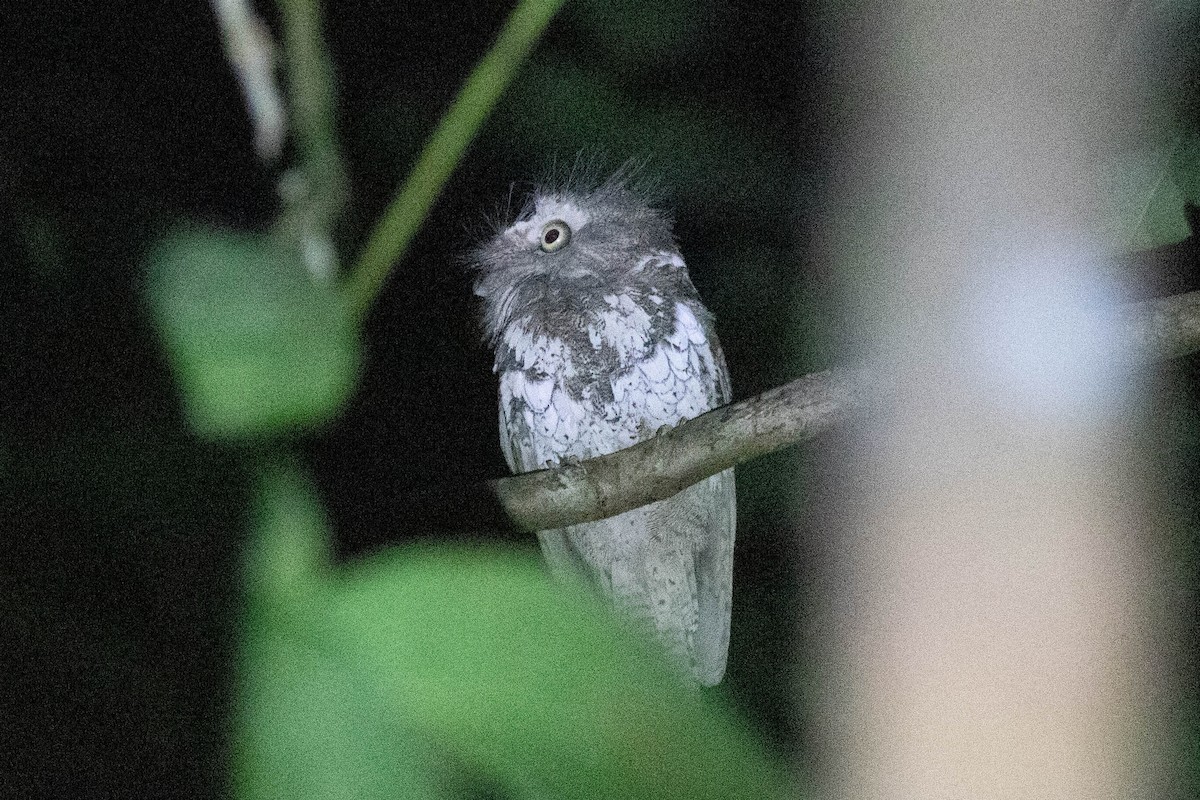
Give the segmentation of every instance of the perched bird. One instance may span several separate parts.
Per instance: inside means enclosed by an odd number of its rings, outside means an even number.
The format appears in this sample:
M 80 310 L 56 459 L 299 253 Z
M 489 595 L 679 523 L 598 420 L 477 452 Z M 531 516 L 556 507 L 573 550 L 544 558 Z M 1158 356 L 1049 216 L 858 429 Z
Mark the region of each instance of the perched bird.
M 484 335 L 495 351 L 502 450 L 512 471 L 523 472 L 608 454 L 654 436 L 656 432 L 731 401 L 730 379 L 709 311 L 701 303 L 673 237 L 671 220 L 619 174 L 599 186 L 536 190 L 515 222 L 479 247 L 471 257 L 478 274 L 475 292 L 484 300 Z M 585 576 L 622 611 L 648 622 L 668 651 L 702 685 L 715 685 L 724 675 L 729 638 L 735 517 L 734 475 L 729 469 L 664 500 L 603 520 L 538 533 L 542 552 L 554 575 Z

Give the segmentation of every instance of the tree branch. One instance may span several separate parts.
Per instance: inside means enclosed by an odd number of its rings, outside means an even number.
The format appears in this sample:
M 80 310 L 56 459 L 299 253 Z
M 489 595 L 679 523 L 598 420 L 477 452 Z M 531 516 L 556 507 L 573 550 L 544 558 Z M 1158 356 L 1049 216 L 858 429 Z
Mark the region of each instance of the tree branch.
M 335 125 L 336 108 L 333 71 L 321 33 L 320 0 L 278 0 L 282 25 L 282 40 L 286 66 L 288 96 L 298 154 L 297 168 L 288 171 L 280 178 L 279 187 L 284 207 L 276 226 L 277 234 L 296 248 L 314 277 L 322 282 L 330 282 L 338 273 L 338 263 L 332 236 L 341 216 L 347 192 L 347 181 L 341 157 Z
M 808 375 L 749 399 L 718 408 L 644 442 L 609 455 L 574 464 L 467 485 L 434 487 L 406 498 L 413 525 L 427 531 L 537 531 L 605 518 L 667 497 L 711 475 L 766 454 L 813 439 L 842 420 L 864 402 L 870 377 L 865 369 L 826 371 Z M 1119 334 L 1129 350 L 1140 354 L 1140 360 L 1167 360 L 1200 350 L 1200 295 L 1199 291 L 1127 305 L 1118 316 Z
M 335 106 L 332 71 L 321 34 L 319 0 L 279 0 L 288 101 L 286 112 L 276 77 L 276 47 L 266 23 L 258 16 L 248 0 L 211 0 L 228 58 L 242 88 L 248 113 L 255 130 L 255 147 L 260 158 L 271 166 L 279 160 L 288 131 L 289 113 L 298 154 L 297 166 L 282 173 L 277 185 L 283 207 L 274 227 L 276 235 L 299 254 L 314 278 L 323 283 L 331 281 L 339 269 L 331 235 L 342 213 L 347 184 L 334 126 Z
M 265 161 L 273 162 L 280 157 L 286 133 L 287 118 L 275 76 L 275 48 L 267 26 L 255 12 L 248 0 L 211 0 L 229 62 L 241 86 L 254 131 L 255 146 L 258 156 Z

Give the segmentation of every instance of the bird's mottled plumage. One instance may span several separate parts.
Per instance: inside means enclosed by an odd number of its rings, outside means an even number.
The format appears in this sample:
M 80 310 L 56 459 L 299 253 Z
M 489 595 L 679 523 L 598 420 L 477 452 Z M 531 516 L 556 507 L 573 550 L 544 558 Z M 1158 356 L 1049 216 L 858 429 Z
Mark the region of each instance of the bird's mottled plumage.
M 617 178 L 591 190 L 566 189 L 536 192 L 516 222 L 475 250 L 473 260 L 480 272 L 475 292 L 484 299 L 484 326 L 500 380 L 501 444 L 510 468 L 522 472 L 610 453 L 653 436 L 659 430 L 730 401 L 729 377 L 710 315 L 701 303 L 674 242 L 670 220 Z M 733 473 L 730 469 L 665 500 L 604 520 L 538 533 L 543 553 L 554 572 L 586 575 L 624 611 L 649 621 L 670 652 L 704 685 L 716 684 L 724 673 L 729 636 L 735 508 Z

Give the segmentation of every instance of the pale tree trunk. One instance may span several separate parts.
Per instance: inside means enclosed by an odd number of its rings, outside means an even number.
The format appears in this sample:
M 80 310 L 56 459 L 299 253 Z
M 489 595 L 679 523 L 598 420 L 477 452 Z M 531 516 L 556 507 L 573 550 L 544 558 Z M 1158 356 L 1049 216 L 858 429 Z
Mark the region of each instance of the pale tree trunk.
M 874 402 L 827 468 L 845 478 L 839 498 L 826 509 L 831 597 L 818 636 L 817 684 L 823 689 L 816 727 L 826 739 L 816 779 L 826 799 L 1153 797 L 1170 791 L 1164 745 L 1172 735 L 1163 706 L 1174 667 L 1160 655 L 1172 625 L 1158 558 L 1160 527 L 1149 495 L 1151 459 L 1137 448 L 1142 383 L 1118 347 L 1106 306 L 1117 301 L 1104 263 L 1114 244 L 1102 199 L 1111 154 L 1135 105 L 1137 82 L 1108 68 L 1126 6 L 1099 2 L 1072 4 L 935 2 L 921 6 L 881 3 L 844 19 L 842 63 L 855 65 L 858 84 L 845 100 L 855 105 L 858 150 L 844 156 L 854 177 L 833 190 L 847 208 L 839 234 L 844 296 L 858 299 L 844 311 L 881 375 Z

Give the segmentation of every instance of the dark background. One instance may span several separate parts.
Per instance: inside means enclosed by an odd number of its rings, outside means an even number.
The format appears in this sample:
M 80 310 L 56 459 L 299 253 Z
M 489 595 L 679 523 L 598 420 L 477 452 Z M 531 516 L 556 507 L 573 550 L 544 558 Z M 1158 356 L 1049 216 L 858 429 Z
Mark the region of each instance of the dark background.
M 0 747 L 0 779 L 20 794 L 207 796 L 226 792 L 226 740 L 239 594 L 239 559 L 251 497 L 247 461 L 254 446 L 221 447 L 196 440 L 186 428 L 171 376 L 143 305 L 141 255 L 157 235 L 178 219 L 265 231 L 277 211 L 273 171 L 255 157 L 238 87 L 227 65 L 208 3 L 189 3 L 9 4 L 0 14 L 0 233 L 1 500 L 4 530 L 0 651 L 5 653 L 1 716 L 14 722 Z M 815 225 L 825 154 L 836 150 L 838 99 L 828 92 L 831 62 L 797 4 L 597 2 L 565 7 L 455 174 L 366 322 L 362 386 L 338 421 L 296 443 L 317 477 L 345 559 L 423 534 L 406 523 L 406 491 L 505 473 L 498 445 L 492 360 L 480 341 L 470 277 L 460 260 L 508 197 L 583 153 L 616 167 L 630 157 L 646 160 L 646 173 L 658 177 L 694 281 L 716 317 L 739 399 L 828 364 L 821 261 L 806 232 Z M 507 3 L 337 3 L 326 13 L 326 34 L 337 76 L 340 130 L 352 195 L 339 237 L 343 264 L 350 261 L 436 122 L 504 21 Z M 792 657 L 804 608 L 806 451 L 774 455 L 739 468 L 739 526 L 730 668 L 721 692 L 775 752 L 793 757 L 799 737 L 789 709 L 807 690 Z M 1195 251 L 1187 244 L 1129 262 L 1130 275 L 1156 275 L 1150 291 L 1163 294 L 1196 288 Z M 1185 441 L 1172 480 L 1190 510 L 1195 458 Z M 1170 384 L 1178 395 L 1190 391 L 1190 361 Z

